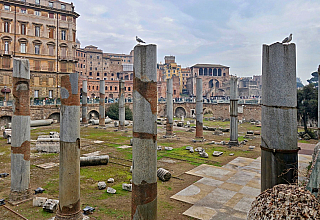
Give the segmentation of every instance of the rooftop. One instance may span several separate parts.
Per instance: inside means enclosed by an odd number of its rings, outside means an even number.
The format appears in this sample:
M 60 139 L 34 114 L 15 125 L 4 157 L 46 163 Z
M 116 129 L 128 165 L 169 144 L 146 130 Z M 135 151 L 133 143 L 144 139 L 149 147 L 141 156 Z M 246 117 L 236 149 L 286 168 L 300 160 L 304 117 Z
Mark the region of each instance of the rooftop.
M 202 68 L 200 67 L 205 68 L 229 68 L 231 67 L 221 65 L 219 64 L 196 64 L 191 67 L 192 68 Z

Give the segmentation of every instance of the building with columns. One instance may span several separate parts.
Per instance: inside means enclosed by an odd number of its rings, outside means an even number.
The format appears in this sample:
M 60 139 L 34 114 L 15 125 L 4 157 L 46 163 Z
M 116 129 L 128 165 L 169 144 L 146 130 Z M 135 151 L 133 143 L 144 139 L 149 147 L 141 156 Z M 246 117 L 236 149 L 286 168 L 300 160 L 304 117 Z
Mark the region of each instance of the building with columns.
M 13 57 L 20 57 L 29 59 L 30 65 L 30 84 L 31 82 L 30 97 L 33 99 L 42 99 L 47 98 L 54 99 L 60 97 L 61 76 L 74 72 L 77 59 L 75 55 L 76 51 L 76 19 L 80 16 L 75 11 L 73 4 L 56 0 L 52 1 L 46 0 L 26 0 L 22 1 L 6 0 L 0 2 L 1 20 L 0 33 L 1 37 L 0 44 L 0 88 L 8 87 L 6 100 L 11 100 Z M 4 94 L 0 93 L 0 99 L 4 99 Z
M 203 83 L 203 96 L 206 96 L 208 98 L 215 97 L 219 97 L 226 96 L 229 92 L 229 82 L 230 78 L 229 73 L 229 67 L 217 64 L 197 64 L 190 67 L 191 75 L 187 80 L 187 89 L 190 96 L 196 96 L 196 78 L 201 76 Z

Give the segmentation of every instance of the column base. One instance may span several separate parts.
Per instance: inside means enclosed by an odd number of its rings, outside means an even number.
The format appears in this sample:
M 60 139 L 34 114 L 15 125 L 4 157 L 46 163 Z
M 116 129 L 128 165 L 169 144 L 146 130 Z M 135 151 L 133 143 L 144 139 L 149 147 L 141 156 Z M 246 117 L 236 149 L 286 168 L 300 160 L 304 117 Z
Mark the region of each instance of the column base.
M 228 145 L 231 146 L 239 146 L 239 142 L 237 141 L 229 141 Z
M 203 138 L 205 137 L 195 137 L 195 138 L 191 140 L 194 142 L 203 142 L 207 140 Z
M 71 214 L 63 214 L 58 212 L 60 211 L 57 211 L 56 216 L 51 220 L 81 220 L 86 219 L 83 217 L 85 217 L 82 212 L 82 210 L 79 210 L 78 212 Z
M 31 193 L 30 189 L 26 189 L 28 190 L 20 191 L 12 191 L 11 189 L 9 196 L 9 200 L 8 202 L 13 205 L 18 204 L 24 201 L 31 199 Z

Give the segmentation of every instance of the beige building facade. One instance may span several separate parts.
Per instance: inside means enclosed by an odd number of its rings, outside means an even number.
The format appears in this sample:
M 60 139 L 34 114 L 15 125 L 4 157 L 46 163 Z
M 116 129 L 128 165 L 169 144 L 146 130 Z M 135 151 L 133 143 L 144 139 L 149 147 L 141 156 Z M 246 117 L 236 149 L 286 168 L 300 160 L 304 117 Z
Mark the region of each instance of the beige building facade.
M 30 97 L 34 99 L 52 99 L 59 98 L 60 94 L 59 88 L 61 84 L 61 76 L 75 71 L 75 64 L 77 60 L 75 55 L 76 51 L 76 19 L 80 16 L 74 10 L 74 5 L 67 3 L 58 1 L 38 0 L 32 0 L 18 1 L 9 0 L 5 1 L 0 1 L 0 9 L 1 13 L 0 28 L 0 88 L 6 87 L 12 89 L 12 70 L 13 58 L 16 57 L 29 59 L 30 65 L 31 82 Z M 7 100 L 12 98 L 12 94 L 8 93 Z M 0 98 L 4 98 L 4 94 L 0 94 Z

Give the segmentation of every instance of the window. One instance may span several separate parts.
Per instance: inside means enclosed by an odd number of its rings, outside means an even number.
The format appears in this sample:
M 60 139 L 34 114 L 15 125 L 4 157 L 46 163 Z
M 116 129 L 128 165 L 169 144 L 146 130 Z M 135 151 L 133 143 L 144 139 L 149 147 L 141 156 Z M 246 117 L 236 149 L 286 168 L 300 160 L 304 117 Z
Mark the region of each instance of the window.
M 54 36 L 54 28 L 49 28 L 49 38 L 52 38 L 53 40 Z
M 107 76 L 107 73 L 104 73 L 104 76 Z
M 49 78 L 48 81 L 48 85 L 51 86 L 53 85 L 53 78 Z
M 4 32 L 9 33 L 10 29 L 10 26 L 8 25 L 10 25 L 8 21 L 5 21 L 4 24 Z
M 105 90 L 108 90 L 108 86 L 107 87 L 106 85 Z
M 39 85 L 39 77 L 34 77 L 34 85 Z
M 112 91 L 112 86 L 110 86 L 110 90 Z
M 89 75 L 92 76 L 92 72 L 89 72 Z
M 35 45 L 34 49 L 35 47 L 35 54 L 38 54 L 39 56 L 40 52 L 40 45 Z
M 65 30 L 61 30 L 61 40 L 66 40 L 66 31 Z
M 90 55 L 90 58 L 92 58 L 92 55 Z M 92 63 L 92 62 L 91 61 L 91 63 Z
M 73 42 L 76 42 L 76 33 L 77 32 L 73 31 Z
M 61 3 L 61 8 L 62 10 L 66 10 L 66 5 L 62 4 Z
M 21 13 L 26 14 L 26 8 L 21 8 Z
M 9 57 L 6 56 L 2 57 L 2 67 L 5 68 L 10 68 L 11 60 L 11 58 Z
M 26 43 L 21 43 L 20 46 L 20 52 L 22 53 L 26 53 Z
M 48 47 L 49 51 L 49 55 L 52 56 L 54 55 L 54 46 L 53 45 L 49 45 Z
M 97 70 L 97 67 L 95 67 L 95 70 Z
M 49 90 L 49 98 L 53 98 L 53 90 Z
M 26 2 L 26 0 L 21 0 L 21 2 Z
M 131 87 L 128 87 L 128 91 L 131 91 Z
M 4 47 L 5 53 L 6 54 L 10 53 L 9 52 L 9 41 L 5 41 Z
M 85 65 L 83 65 L 83 68 L 85 68 Z
M 34 93 L 34 98 L 39 98 L 39 90 L 35 90 Z
M 49 61 L 48 64 L 48 71 L 54 71 L 54 62 L 53 61 Z M 50 83 L 50 79 L 52 79 L 52 84 L 50 84 L 48 85 L 53 85 L 53 78 L 49 78 L 49 83 Z
M 97 59 L 99 59 L 99 56 L 97 56 Z
M 40 69 L 41 71 L 40 63 L 42 62 L 39 60 L 35 60 L 34 63 L 35 64 L 35 68 L 34 69 L 39 71 Z M 39 77 L 37 77 L 38 79 L 39 81 Z M 39 83 L 38 82 L 38 84 L 39 84 Z
M 9 11 L 10 11 L 10 6 L 8 5 L 4 5 L 4 10 Z
M 52 8 L 53 8 L 53 2 L 49 2 L 49 5 L 48 6 Z
M 54 18 L 54 13 L 49 13 L 49 18 Z
M 97 76 L 99 76 L 99 72 L 98 71 Z
M 40 37 L 40 26 L 35 26 L 35 35 L 36 37 Z
M 35 0 L 35 4 L 39 5 L 40 4 L 40 0 Z
M 3 83 L 6 84 L 4 85 L 9 84 L 9 76 L 3 76 Z
M 66 20 L 66 16 L 65 15 L 61 15 L 61 20 L 65 20 L 64 21 Z
M 35 14 L 36 16 L 40 16 L 41 15 L 40 11 L 37 11 L 36 9 Z
M 26 24 L 21 24 L 21 35 L 26 35 Z
M 92 70 L 92 67 L 90 67 L 90 70 Z

